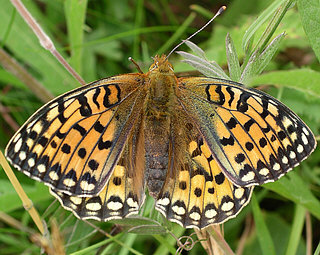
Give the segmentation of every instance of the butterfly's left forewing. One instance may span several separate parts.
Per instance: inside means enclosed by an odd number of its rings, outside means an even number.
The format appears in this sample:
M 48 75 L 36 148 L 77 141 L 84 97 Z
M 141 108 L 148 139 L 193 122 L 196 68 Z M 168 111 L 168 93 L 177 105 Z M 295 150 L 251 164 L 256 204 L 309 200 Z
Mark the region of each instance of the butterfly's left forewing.
M 129 136 L 141 113 L 144 95 L 141 91 L 141 82 L 144 78 L 142 74 L 127 74 L 113 77 L 95 82 L 67 93 L 57 98 L 45 105 L 32 116 L 21 128 L 11 140 L 6 149 L 6 156 L 14 166 L 32 178 L 42 181 L 54 189 L 70 195 L 88 196 L 98 193 L 105 185 L 118 161 Z
M 302 161 L 314 150 L 316 143 L 315 139 L 311 131 L 297 115 L 293 113 L 290 109 L 274 98 L 258 90 L 246 88 L 240 84 L 225 80 L 201 77 L 194 78 L 180 78 L 179 93 L 179 100 L 186 112 L 193 120 L 222 170 L 233 183 L 240 186 L 247 186 L 256 185 L 276 180 Z

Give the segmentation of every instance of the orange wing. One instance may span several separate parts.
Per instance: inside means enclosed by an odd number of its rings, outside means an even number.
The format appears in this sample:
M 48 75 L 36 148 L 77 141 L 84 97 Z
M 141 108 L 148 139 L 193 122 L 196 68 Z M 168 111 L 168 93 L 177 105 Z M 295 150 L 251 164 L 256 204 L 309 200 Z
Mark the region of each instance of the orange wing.
M 144 96 L 141 89 L 141 82 L 145 77 L 141 74 L 127 74 L 100 80 L 74 90 L 58 97 L 41 108 L 24 124 L 11 140 L 7 146 L 5 153 L 10 162 L 18 169 L 33 179 L 40 180 L 53 189 L 70 195 L 85 196 L 91 196 L 98 193 L 105 185 L 120 158 L 121 154 L 135 123 L 141 114 Z
M 184 122 L 187 127 L 186 131 L 187 135 L 173 139 L 172 144 L 173 151 L 172 156 L 172 162 L 168 167 L 168 176 L 160 194 L 156 201 L 156 209 L 162 213 L 168 220 L 175 222 L 187 228 L 203 228 L 212 224 L 219 224 L 231 218 L 235 217 L 250 200 L 253 187 L 238 187 L 231 182 L 226 176 L 216 161 L 203 137 L 199 134 L 196 126 L 190 124 L 191 119 L 187 118 Z M 185 114 L 181 111 L 178 115 Z M 185 141 L 184 143 L 181 138 Z
M 72 211 L 78 218 L 85 219 L 94 219 L 102 221 L 107 221 L 113 219 L 120 219 L 128 216 L 132 214 L 137 214 L 145 198 L 145 190 L 144 175 L 145 175 L 143 158 L 144 152 L 142 144 L 141 134 L 139 125 L 136 125 L 135 130 L 128 140 L 121 157 L 114 169 L 113 173 L 104 188 L 97 194 L 91 197 L 81 197 L 72 195 L 68 195 L 62 192 L 57 191 L 51 188 L 50 191 L 58 199 L 65 209 Z
M 301 162 L 315 149 L 316 141 L 311 131 L 300 118 L 287 107 L 274 98 L 258 90 L 246 88 L 240 84 L 225 80 L 210 78 L 179 78 L 180 103 L 193 120 L 194 124 L 198 127 L 214 158 L 220 166 L 225 175 L 235 184 L 241 186 L 257 185 L 276 180 Z

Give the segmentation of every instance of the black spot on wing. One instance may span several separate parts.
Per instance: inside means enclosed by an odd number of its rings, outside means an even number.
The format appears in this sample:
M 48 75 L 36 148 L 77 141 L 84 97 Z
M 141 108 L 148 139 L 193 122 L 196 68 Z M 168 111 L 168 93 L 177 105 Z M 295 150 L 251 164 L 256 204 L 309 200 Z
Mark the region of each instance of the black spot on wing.
M 234 139 L 231 135 L 229 138 L 224 137 L 221 139 L 220 140 L 221 144 L 224 146 L 230 145 L 234 145 Z
M 77 99 L 80 105 L 80 114 L 85 117 L 90 116 L 92 114 L 92 110 L 89 104 L 88 103 L 87 97 L 86 96 L 82 94 L 83 95 L 79 95 Z
M 108 149 L 112 146 L 112 142 L 108 140 L 107 141 L 103 141 L 101 138 L 98 143 L 98 146 L 99 150 Z
M 87 131 L 86 130 L 85 128 L 81 126 L 77 123 L 72 127 L 76 130 L 79 131 L 80 135 L 83 136 L 85 135 Z
M 97 107 L 99 110 L 100 108 L 100 106 L 97 100 L 97 99 L 101 92 L 101 89 L 100 88 L 96 88 L 96 90 L 93 96 L 93 101 Z
M 228 92 L 230 96 L 230 98 L 228 102 L 229 106 L 231 106 L 232 102 L 233 102 L 235 93 L 234 92 L 231 87 L 227 87 L 226 90 Z
M 103 86 L 103 88 L 105 91 L 104 100 L 103 98 L 103 103 L 106 108 L 110 108 L 111 106 L 115 104 L 116 103 L 110 103 L 109 96 L 111 95 L 111 91 L 109 87 L 110 86 L 114 86 L 117 91 L 116 94 L 117 92 L 117 100 L 116 104 L 117 103 L 121 100 L 120 94 L 121 96 L 121 90 L 119 86 L 117 85 L 119 84 L 111 84 L 113 85 L 109 85 Z

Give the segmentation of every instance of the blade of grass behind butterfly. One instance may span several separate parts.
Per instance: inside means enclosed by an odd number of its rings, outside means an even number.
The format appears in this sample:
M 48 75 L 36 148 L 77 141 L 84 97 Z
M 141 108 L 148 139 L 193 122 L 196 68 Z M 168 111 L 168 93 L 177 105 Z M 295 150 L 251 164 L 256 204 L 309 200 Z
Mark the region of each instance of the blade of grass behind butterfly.
M 32 90 L 37 97 L 43 102 L 47 102 L 53 98 L 53 97 L 52 93 L 48 90 L 37 80 L 21 65 L 5 51 L 2 49 L 0 49 L 0 62 L 5 69 L 14 75 L 28 87 Z
M 278 1 L 275 1 L 266 9 L 262 12 L 259 16 L 251 25 L 247 30 L 243 37 L 242 42 L 242 48 L 245 52 L 250 41 L 256 32 L 265 22 L 275 11 L 280 5 L 286 1 L 287 0 L 282 0 Z
M 306 211 L 304 207 L 298 204 L 295 205 L 295 210 L 293 222 L 289 239 L 286 252 L 286 255 L 296 254 L 298 248 L 299 242 L 299 241 L 301 238 L 302 233 L 305 219 L 305 215 Z
M 158 7 L 158 9 L 164 11 L 165 14 L 168 18 L 169 23 L 173 25 L 179 25 L 179 21 L 178 20 L 175 16 L 175 15 L 173 11 L 175 10 L 171 9 L 170 2 L 169 0 L 161 0 L 159 1 L 161 6 Z M 163 12 L 162 13 L 163 15 Z
M 44 31 L 41 26 L 40 26 L 32 15 L 20 0 L 11 0 L 12 5 L 15 7 L 25 22 L 32 31 L 39 41 L 39 44 L 46 50 L 50 52 L 58 61 L 73 77 L 75 79 L 81 84 L 85 84 L 85 82 L 82 78 L 71 66 L 58 51 L 57 51 L 53 42 L 50 38 Z
M 89 252 L 93 252 L 96 251 L 100 248 L 112 242 L 117 244 L 120 246 L 124 247 L 128 250 L 133 254 L 138 255 L 143 255 L 143 254 L 131 247 L 122 241 L 120 239 L 127 236 L 127 233 L 125 236 L 124 233 L 120 233 L 115 236 L 113 236 L 103 231 L 102 231 L 107 237 L 106 239 L 100 242 L 94 244 L 88 247 L 82 249 L 75 252 L 70 253 L 70 255 L 83 255 L 92 254 Z
M 139 28 L 143 25 L 144 7 L 143 5 L 144 1 L 142 0 L 137 0 L 139 1 L 135 1 L 135 14 L 134 29 Z M 134 36 L 133 45 L 133 59 L 138 59 L 140 44 L 140 38 L 138 34 Z
M 182 38 L 182 34 L 187 30 L 190 25 L 194 20 L 196 16 L 197 15 L 193 12 L 192 11 L 188 17 L 187 17 L 183 23 L 175 32 L 166 42 L 162 47 L 155 52 L 160 55 L 161 54 L 168 51 L 169 48 L 176 43 L 179 38 Z
M 132 247 L 134 243 L 138 236 L 137 234 L 127 233 L 129 234 L 126 234 L 124 242 L 128 247 Z M 118 255 L 125 255 L 129 254 L 129 250 L 125 247 L 121 247 L 120 252 L 119 250 Z
M 266 188 L 273 191 L 290 200 L 303 206 L 312 214 L 318 219 L 320 219 L 320 203 L 319 201 L 310 190 L 310 189 L 302 178 L 295 171 L 291 171 L 285 176 L 276 182 L 272 183 L 269 183 L 262 185 Z
M 72 0 L 66 0 L 64 3 L 64 8 L 67 25 L 68 37 L 70 45 L 71 55 L 70 59 L 70 63 L 76 71 L 80 74 L 82 73 L 82 62 L 83 48 L 78 46 L 83 45 L 84 30 L 84 26 L 85 18 L 87 7 L 87 0 L 78 1 Z
M 17 13 L 16 9 L 12 9 L 12 13 L 10 17 L 10 19 L 7 26 L 7 30 L 5 32 L 3 36 L 0 44 L 0 48 L 3 48 L 6 42 L 11 30 L 13 23 L 15 19 L 15 17 L 17 14 Z
M 256 234 L 258 238 L 261 250 L 262 250 L 262 254 L 267 255 L 275 255 L 275 249 L 270 233 L 264 220 L 256 198 L 254 193 L 252 196 L 251 203 L 254 219 L 254 220 L 256 227 Z
M 175 31 L 180 27 L 174 26 L 155 26 L 151 27 L 146 27 L 127 30 L 129 31 L 122 32 L 109 36 L 83 43 L 83 47 L 84 47 L 92 45 L 101 44 L 112 41 L 117 40 L 128 37 L 130 37 L 137 34 L 143 34 L 161 32 L 171 32 Z M 63 49 L 67 50 L 69 48 L 67 47 Z
M 275 13 L 261 37 L 260 37 L 258 42 L 253 50 L 253 51 L 257 50 L 260 54 L 266 47 L 266 46 L 273 35 L 275 31 L 279 25 L 285 14 L 291 6 L 293 2 L 293 0 L 287 0 L 284 4 L 279 7 L 279 8 Z

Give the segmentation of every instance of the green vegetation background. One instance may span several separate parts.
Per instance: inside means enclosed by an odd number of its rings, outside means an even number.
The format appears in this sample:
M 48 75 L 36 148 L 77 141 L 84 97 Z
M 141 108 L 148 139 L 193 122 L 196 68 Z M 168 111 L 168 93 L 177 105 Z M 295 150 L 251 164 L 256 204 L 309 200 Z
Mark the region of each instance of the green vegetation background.
M 252 24 L 274 1 L 270 0 L 198 1 L 146 1 L 70 0 L 60 1 L 39 0 L 35 1 L 22 1 L 53 40 L 58 50 L 81 75 L 88 82 L 113 75 L 137 71 L 127 57 L 132 56 L 146 72 L 155 54 L 168 53 L 174 46 L 201 27 L 221 5 L 228 5 L 226 12 L 192 40 L 205 50 L 207 58 L 215 61 L 227 71 L 227 63 L 225 43 L 226 34 L 230 33 L 241 62 L 244 56 L 242 45 L 244 33 Z M 307 254 L 319 254 L 320 226 L 320 154 L 317 149 L 311 157 L 279 181 L 256 188 L 253 201 L 235 218 L 224 224 L 225 239 L 235 252 L 239 244 L 244 245 L 240 254 Z M 263 90 L 279 99 L 297 113 L 310 127 L 319 139 L 320 121 L 320 45 L 319 41 L 320 5 L 318 0 L 299 0 L 286 14 L 279 26 L 276 35 L 284 31 L 286 35 L 282 41 L 278 52 L 262 74 L 250 80 L 248 86 L 260 86 Z M 175 254 L 177 248 L 175 239 L 166 230 L 179 237 L 192 234 L 193 230 L 186 230 L 175 224 L 166 222 L 153 208 L 153 199 L 147 199 L 142 215 L 158 221 L 160 225 L 142 218 L 140 223 L 149 226 L 138 230 L 143 234 L 126 233 L 128 226 L 123 229 L 111 222 L 103 223 L 92 222 L 104 231 L 114 233 L 114 238 L 108 239 L 86 223 L 78 220 L 59 205 L 49 193 L 47 187 L 15 171 L 16 175 L 44 219 L 48 224 L 50 218 L 57 218 L 60 230 L 64 237 L 67 254 Z M 56 96 L 78 86 L 78 82 L 43 48 L 8 0 L 0 0 L 0 42 L 2 47 L 49 91 Z M 0 148 L 2 152 L 14 132 L 15 124 L 22 125 L 43 103 L 36 94 L 12 74 L 0 66 Z M 0 254 L 39 254 L 40 248 L 31 242 L 27 231 L 23 232 L 4 222 L 1 215 L 0 220 Z M 0 212 L 15 218 L 21 225 L 37 231 L 8 179 L 0 167 Z M 192 67 L 180 62 L 177 53 L 169 57 L 177 72 L 194 71 Z M 188 254 L 205 254 L 202 246 L 198 242 Z M 261 25 L 253 38 L 258 39 L 267 25 Z M 189 6 L 193 4 L 197 4 L 192 12 Z M 184 44 L 179 50 L 189 50 Z

